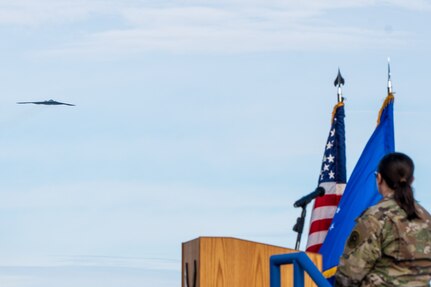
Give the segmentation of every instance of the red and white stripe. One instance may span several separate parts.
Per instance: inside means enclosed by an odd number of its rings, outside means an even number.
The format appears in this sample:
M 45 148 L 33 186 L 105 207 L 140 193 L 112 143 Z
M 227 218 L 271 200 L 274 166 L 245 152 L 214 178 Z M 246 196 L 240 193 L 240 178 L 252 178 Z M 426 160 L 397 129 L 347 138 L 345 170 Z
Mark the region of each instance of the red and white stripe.
M 320 197 L 315 198 L 314 207 L 312 211 L 310 225 L 310 230 L 306 250 L 308 252 L 318 252 L 325 239 L 327 233 L 332 221 L 332 219 L 337 209 L 340 200 L 345 188 L 346 184 L 344 183 L 340 184 L 333 182 L 324 182 L 319 185 L 325 189 L 325 195 Z

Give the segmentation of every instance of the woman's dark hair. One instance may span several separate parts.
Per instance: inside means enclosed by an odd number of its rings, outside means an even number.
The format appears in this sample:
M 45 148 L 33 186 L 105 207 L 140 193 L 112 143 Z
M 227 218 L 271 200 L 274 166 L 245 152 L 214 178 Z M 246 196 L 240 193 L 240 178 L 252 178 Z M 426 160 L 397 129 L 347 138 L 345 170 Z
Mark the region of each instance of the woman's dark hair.
M 411 158 L 402 153 L 395 152 L 386 155 L 382 158 L 378 166 L 378 171 L 388 186 L 390 188 L 394 190 L 394 199 L 400 207 L 406 212 L 408 221 L 419 218 L 417 211 L 415 207 L 415 202 L 411 185 L 413 181 L 414 164 Z

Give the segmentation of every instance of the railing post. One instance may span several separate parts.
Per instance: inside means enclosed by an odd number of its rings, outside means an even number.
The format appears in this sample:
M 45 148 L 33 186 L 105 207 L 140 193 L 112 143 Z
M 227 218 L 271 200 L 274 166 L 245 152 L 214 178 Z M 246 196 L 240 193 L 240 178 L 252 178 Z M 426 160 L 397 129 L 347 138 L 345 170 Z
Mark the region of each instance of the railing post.
M 303 251 L 297 253 L 286 254 L 278 255 L 274 255 L 270 257 L 270 287 L 281 287 L 281 277 L 280 266 L 287 264 L 294 264 L 294 287 L 304 287 L 304 269 L 315 283 L 320 287 L 332 287 L 328 282 L 323 276 L 314 264 Z
M 296 260 L 293 261 L 294 277 L 294 287 L 303 287 L 304 285 L 304 270 L 299 264 Z
M 280 265 L 275 264 L 275 263 L 271 258 L 270 260 L 270 286 L 273 287 L 280 287 L 281 285 L 281 280 Z

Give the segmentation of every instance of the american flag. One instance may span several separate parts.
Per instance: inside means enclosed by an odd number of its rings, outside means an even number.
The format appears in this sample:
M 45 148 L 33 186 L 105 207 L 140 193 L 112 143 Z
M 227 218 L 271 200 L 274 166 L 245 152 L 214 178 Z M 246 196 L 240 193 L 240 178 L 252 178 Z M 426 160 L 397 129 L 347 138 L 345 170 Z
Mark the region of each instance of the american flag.
M 310 228 L 306 251 L 309 252 L 318 252 L 324 241 L 334 215 L 338 207 L 339 202 L 346 186 L 346 158 L 345 151 L 344 102 L 339 102 L 334 108 L 332 116 L 332 120 L 331 127 L 326 145 L 322 162 L 321 171 L 319 176 L 318 185 L 325 189 L 325 195 L 315 199 L 314 206 L 311 215 Z

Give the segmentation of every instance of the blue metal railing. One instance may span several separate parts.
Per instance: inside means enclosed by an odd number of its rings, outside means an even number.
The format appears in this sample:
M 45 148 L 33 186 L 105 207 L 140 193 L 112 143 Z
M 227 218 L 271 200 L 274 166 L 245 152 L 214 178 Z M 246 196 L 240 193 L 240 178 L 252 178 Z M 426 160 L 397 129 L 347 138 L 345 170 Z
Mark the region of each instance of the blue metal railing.
M 299 252 L 297 253 L 286 254 L 278 255 L 274 255 L 270 257 L 270 287 L 281 287 L 281 276 L 280 269 L 281 265 L 289 264 L 293 264 L 294 268 L 294 287 L 304 287 L 304 272 L 305 270 L 315 283 L 320 287 L 332 287 L 326 279 L 320 272 L 314 264 L 304 252 Z

